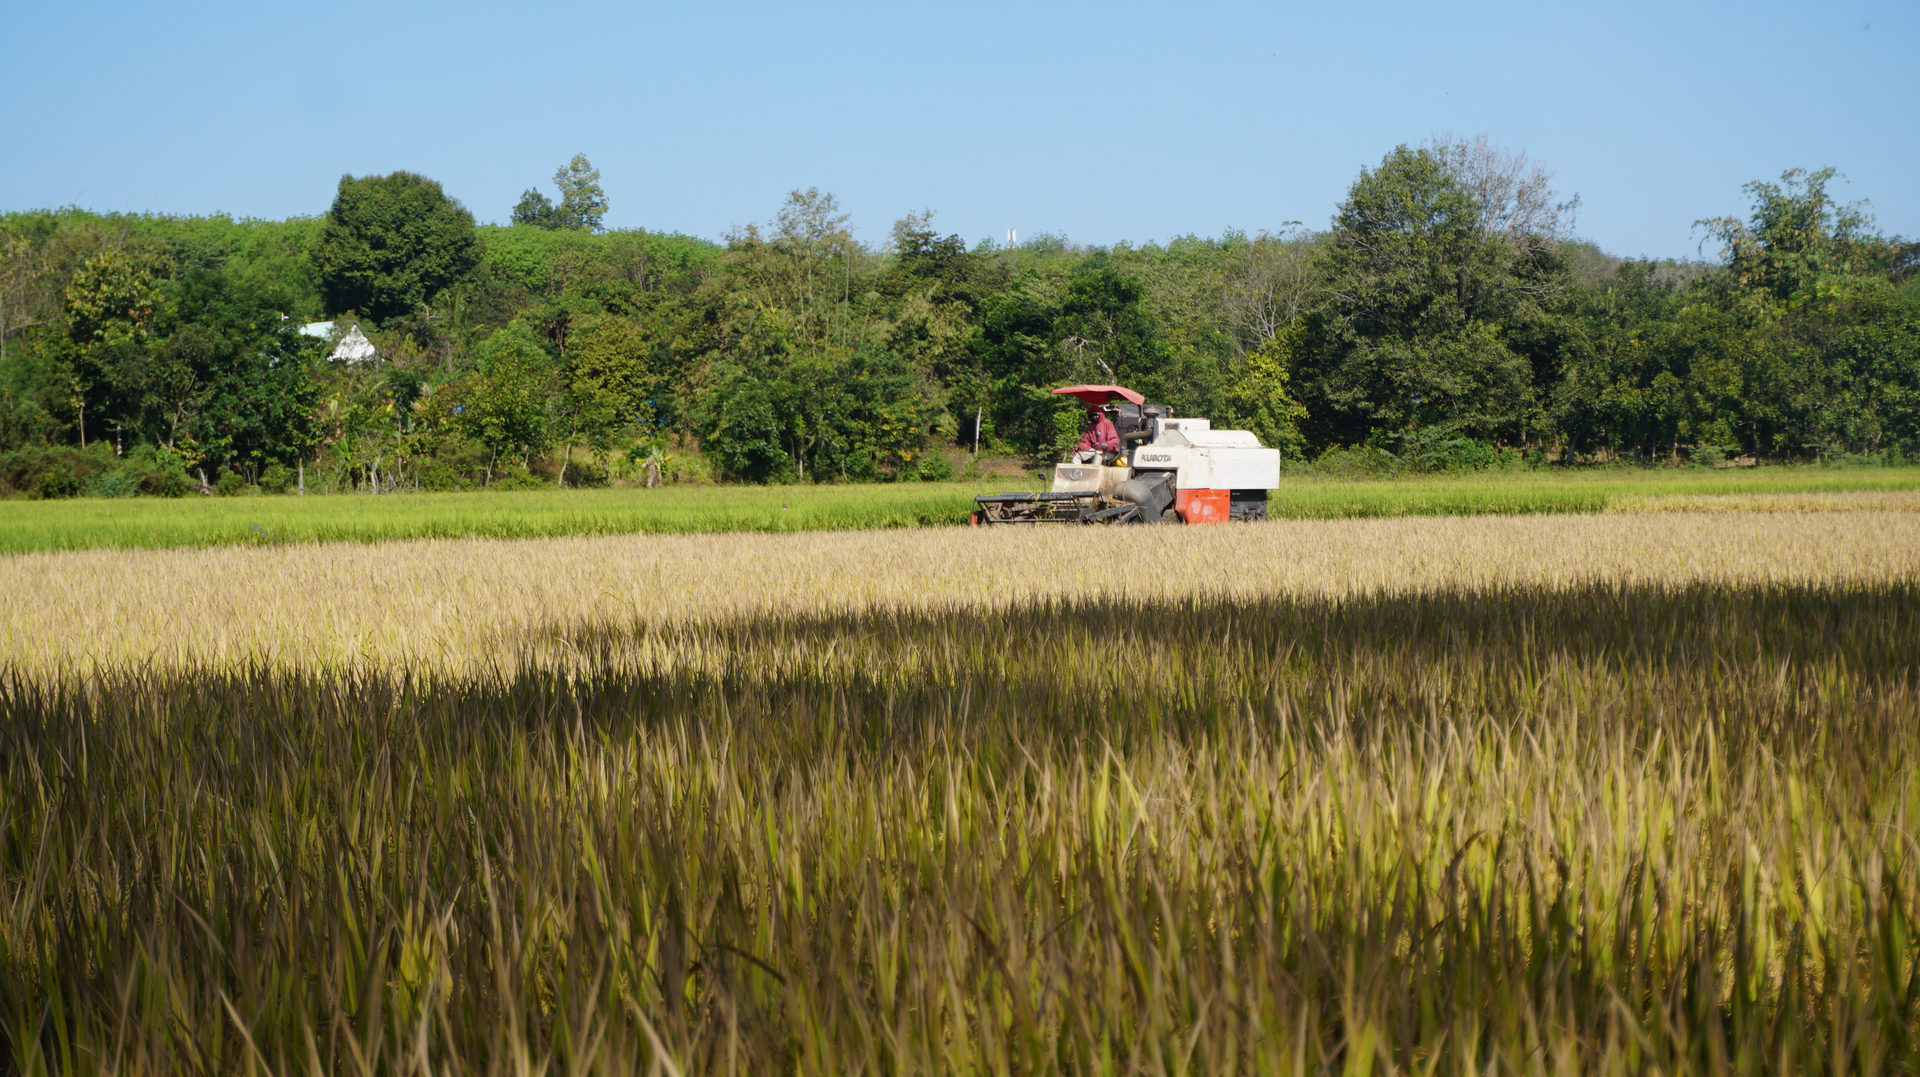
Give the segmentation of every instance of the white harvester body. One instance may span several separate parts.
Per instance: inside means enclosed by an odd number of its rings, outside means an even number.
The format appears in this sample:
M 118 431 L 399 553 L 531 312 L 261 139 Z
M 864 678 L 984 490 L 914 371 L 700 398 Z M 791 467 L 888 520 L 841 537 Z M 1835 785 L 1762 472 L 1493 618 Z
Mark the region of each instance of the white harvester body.
M 1277 487 L 1280 473 L 1280 454 L 1278 450 L 1261 446 L 1253 432 L 1241 430 L 1212 430 L 1208 419 L 1179 418 L 1162 420 L 1159 436 L 1136 447 L 1129 462 L 1135 469 L 1176 471 L 1176 489 L 1254 490 L 1267 491 Z

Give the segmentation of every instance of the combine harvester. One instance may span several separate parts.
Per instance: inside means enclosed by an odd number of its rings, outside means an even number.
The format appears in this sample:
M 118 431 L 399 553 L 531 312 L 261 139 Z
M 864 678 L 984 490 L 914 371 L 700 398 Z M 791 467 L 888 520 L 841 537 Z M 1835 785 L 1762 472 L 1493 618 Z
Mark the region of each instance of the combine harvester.
M 1213 430 L 1208 419 L 1173 417 L 1166 406 L 1147 404 L 1140 393 L 1115 385 L 1074 385 L 1052 391 L 1084 400 L 1092 411 L 1112 413 L 1113 444 L 1096 446 L 1105 434 L 1099 419 L 1092 422 L 1073 460 L 1056 464 L 1050 493 L 1012 492 L 978 497 L 972 525 L 1064 523 L 1182 523 L 1207 524 L 1266 519 L 1268 491 L 1279 484 L 1280 451 L 1261 446 L 1255 434 L 1241 430 Z

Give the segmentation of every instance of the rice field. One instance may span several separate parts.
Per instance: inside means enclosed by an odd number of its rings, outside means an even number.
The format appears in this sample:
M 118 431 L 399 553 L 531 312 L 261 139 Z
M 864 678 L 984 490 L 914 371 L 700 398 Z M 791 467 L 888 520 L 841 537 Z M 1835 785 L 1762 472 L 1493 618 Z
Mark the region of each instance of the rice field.
M 977 493 L 1043 488 L 1037 477 L 1017 477 L 937 484 L 763 487 L 678 486 L 655 489 L 559 489 L 457 493 L 153 499 L 0 500 L 0 554 L 68 549 L 122 549 L 473 537 L 498 538 L 881 529 L 965 524 Z M 1920 467 L 1837 469 L 1781 467 L 1727 471 L 1622 469 L 1498 473 L 1366 480 L 1288 474 L 1271 494 L 1270 513 L 1281 520 L 1450 515 L 1498 515 L 1711 509 L 1729 499 L 1807 498 L 1825 494 L 1888 498 L 1909 507 L 1920 490 Z
M 1920 682 L 1920 516 L 1897 497 L 1815 512 L 1789 501 L 1694 511 L 1297 521 L 1207 529 L 916 530 L 388 542 L 31 553 L 0 558 L 0 1063 L 15 1073 L 691 1074 L 1878 1073 L 1920 1069 Z
M 1021 485 L 1014 482 L 791 487 L 699 486 L 605 489 L 558 489 L 407 494 L 98 499 L 0 501 L 0 553 L 70 549 L 121 549 L 472 537 L 519 538 L 583 535 L 767 532 L 892 528 L 965 523 L 976 494 Z

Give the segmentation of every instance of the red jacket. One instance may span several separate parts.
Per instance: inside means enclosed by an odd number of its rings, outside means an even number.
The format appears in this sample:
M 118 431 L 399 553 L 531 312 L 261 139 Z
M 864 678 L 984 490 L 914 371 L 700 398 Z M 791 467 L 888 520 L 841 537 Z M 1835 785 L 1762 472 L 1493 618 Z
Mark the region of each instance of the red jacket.
M 1084 434 L 1075 448 L 1076 452 L 1091 450 L 1103 452 L 1117 452 L 1120 448 L 1120 443 L 1116 428 L 1104 412 L 1097 412 L 1097 417 Z

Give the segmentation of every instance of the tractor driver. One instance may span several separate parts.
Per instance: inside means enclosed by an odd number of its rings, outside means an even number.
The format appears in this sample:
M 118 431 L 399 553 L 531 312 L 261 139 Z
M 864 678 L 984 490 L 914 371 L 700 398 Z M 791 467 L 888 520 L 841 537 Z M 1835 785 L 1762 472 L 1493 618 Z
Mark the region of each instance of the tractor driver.
M 1120 440 L 1114 424 L 1101 407 L 1096 405 L 1088 408 L 1088 425 L 1074 451 L 1073 462 L 1083 464 L 1108 462 L 1120 449 Z

